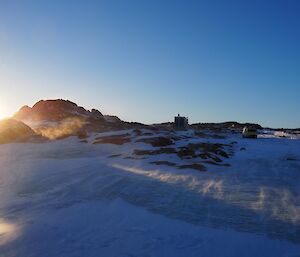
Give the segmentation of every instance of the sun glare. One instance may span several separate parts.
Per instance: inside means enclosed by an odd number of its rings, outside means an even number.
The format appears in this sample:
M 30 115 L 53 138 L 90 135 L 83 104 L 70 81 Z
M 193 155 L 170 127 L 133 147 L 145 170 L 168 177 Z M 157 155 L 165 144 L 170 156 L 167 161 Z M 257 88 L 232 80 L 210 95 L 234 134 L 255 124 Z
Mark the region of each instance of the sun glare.
M 5 117 L 4 112 L 3 114 L 2 109 L 0 109 L 0 120 L 4 119 Z
M 1 104 L 0 102 L 0 120 L 4 119 L 8 117 L 10 116 L 6 113 L 5 109 Z

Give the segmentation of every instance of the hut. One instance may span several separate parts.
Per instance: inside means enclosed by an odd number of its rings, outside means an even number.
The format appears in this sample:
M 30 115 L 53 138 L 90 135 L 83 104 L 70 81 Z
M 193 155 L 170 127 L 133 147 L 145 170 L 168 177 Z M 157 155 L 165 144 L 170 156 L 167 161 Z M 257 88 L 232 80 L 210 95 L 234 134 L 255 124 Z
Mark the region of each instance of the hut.
M 180 116 L 180 114 L 177 115 L 179 116 L 175 116 L 174 119 L 174 128 L 177 130 L 186 130 L 188 127 L 188 118 L 186 117 Z

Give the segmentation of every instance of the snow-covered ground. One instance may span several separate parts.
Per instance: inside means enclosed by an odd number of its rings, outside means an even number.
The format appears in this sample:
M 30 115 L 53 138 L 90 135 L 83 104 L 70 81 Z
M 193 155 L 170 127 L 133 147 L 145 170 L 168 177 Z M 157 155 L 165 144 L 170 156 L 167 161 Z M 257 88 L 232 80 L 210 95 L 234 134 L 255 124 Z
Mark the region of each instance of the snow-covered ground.
M 165 161 L 187 164 L 196 160 L 183 160 L 174 154 L 162 154 L 132 158 L 133 149 L 155 149 L 151 145 L 133 141 L 122 145 L 100 144 L 92 144 L 94 139 L 90 138 L 88 143 L 80 143 L 76 137 L 42 144 L 9 144 L 0 146 L 0 256 L 26 256 L 161 256 L 279 256 L 300 257 L 300 140 L 292 136 L 281 137 L 275 132 L 266 132 L 256 140 L 243 139 L 237 134 L 225 134 L 226 138 L 191 138 L 177 141 L 176 146 L 182 145 L 185 141 L 233 144 L 234 155 L 223 161 L 231 165 L 228 167 L 205 164 L 207 171 L 199 171 L 191 169 L 179 169 L 170 166 L 150 164 L 154 161 Z M 117 133 L 134 133 L 131 131 L 122 131 Z

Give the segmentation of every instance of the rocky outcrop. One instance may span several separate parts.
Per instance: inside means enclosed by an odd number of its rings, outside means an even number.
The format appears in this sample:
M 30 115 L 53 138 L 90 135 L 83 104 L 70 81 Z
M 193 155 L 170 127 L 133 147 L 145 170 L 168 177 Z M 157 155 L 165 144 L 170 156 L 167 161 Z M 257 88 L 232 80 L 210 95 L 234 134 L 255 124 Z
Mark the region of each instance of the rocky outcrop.
M 27 106 L 22 107 L 14 116 L 15 119 L 23 121 L 55 121 L 55 122 L 63 120 L 67 118 L 77 117 L 79 116 L 85 118 L 99 119 L 104 118 L 100 111 L 93 109 L 91 112 L 85 109 L 70 101 L 61 99 L 55 100 L 42 100 L 33 105 L 33 107 L 31 108 Z
M 0 121 L 0 144 L 3 144 L 15 142 L 26 142 L 37 137 L 36 133 L 28 126 L 22 122 L 14 119 L 8 119 Z
M 24 106 L 15 114 L 13 118 L 24 123 L 33 128 L 36 133 L 51 139 L 58 139 L 70 136 L 76 136 L 79 134 L 87 134 L 90 132 L 98 132 L 125 129 L 145 127 L 145 125 L 137 123 L 124 122 L 116 116 L 103 115 L 98 109 L 92 109 L 91 111 L 79 106 L 75 103 L 68 100 L 58 99 L 56 100 L 42 100 L 33 105 L 32 107 Z
M 191 128 L 196 129 L 203 129 L 216 130 L 216 131 L 225 129 L 236 130 L 242 130 L 245 126 L 249 126 L 258 129 L 258 130 L 263 128 L 261 125 L 253 123 L 241 123 L 233 121 L 228 121 L 230 122 L 212 123 L 196 123 L 191 125 Z

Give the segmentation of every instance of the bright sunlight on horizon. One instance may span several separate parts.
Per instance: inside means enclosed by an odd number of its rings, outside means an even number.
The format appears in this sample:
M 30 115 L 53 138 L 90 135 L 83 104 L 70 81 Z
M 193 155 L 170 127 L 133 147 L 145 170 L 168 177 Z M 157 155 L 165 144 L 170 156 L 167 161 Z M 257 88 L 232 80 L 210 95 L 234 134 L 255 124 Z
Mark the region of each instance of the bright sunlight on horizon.
M 0 120 L 7 118 L 10 116 L 12 115 L 10 115 L 6 112 L 5 112 L 3 107 L 1 106 L 1 102 L 0 105 Z
M 8 103 L 7 105 L 7 101 L 4 101 L 1 97 L 0 95 L 0 120 L 7 118 L 9 118 L 18 110 L 13 110 L 13 106 L 12 108 Z

